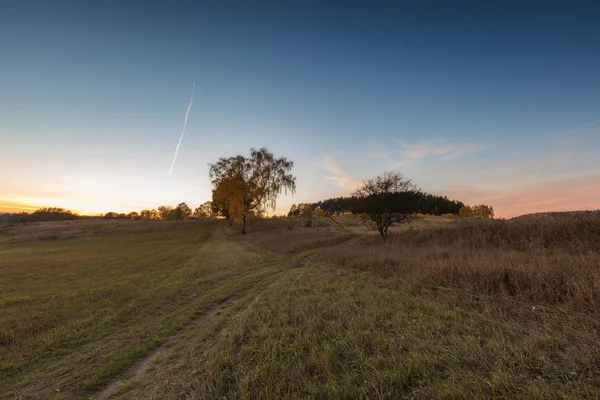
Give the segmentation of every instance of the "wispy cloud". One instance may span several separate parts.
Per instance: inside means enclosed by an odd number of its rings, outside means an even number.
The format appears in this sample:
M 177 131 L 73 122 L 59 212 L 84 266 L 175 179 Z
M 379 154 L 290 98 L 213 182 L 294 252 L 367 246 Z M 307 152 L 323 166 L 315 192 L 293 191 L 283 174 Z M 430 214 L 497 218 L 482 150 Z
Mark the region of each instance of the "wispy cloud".
M 324 157 L 322 160 L 321 166 L 325 169 L 331 173 L 335 175 L 346 175 L 346 172 L 338 165 L 332 161 L 330 157 Z
M 387 144 L 381 142 L 369 145 L 369 156 L 385 162 L 385 168 L 393 169 L 412 170 L 418 171 L 422 170 L 420 164 L 427 158 L 427 166 L 431 166 L 430 161 L 437 161 L 438 164 L 454 161 L 468 155 L 482 151 L 493 147 L 494 143 L 476 142 L 452 142 L 446 139 L 436 138 L 429 138 L 410 142 L 401 140 Z
M 10 183 L 18 187 L 22 187 L 22 185 L 15 181 L 11 180 Z
M 557 135 L 558 138 L 569 136 L 576 132 L 600 122 L 600 118 L 580 126 L 574 128 L 570 130 Z
M 208 193 L 208 190 L 205 188 L 204 188 L 189 184 L 187 184 L 188 187 L 195 190 L 205 193 Z
M 479 143 L 449 143 L 445 140 L 439 139 L 427 139 L 412 143 L 401 142 L 401 154 L 404 158 L 416 160 L 430 156 L 437 156 L 444 160 L 449 160 L 461 157 L 487 148 L 490 145 Z
M 355 179 L 349 176 L 349 175 L 341 166 L 337 164 L 329 157 L 324 157 L 321 163 L 321 167 L 333 175 L 324 176 L 324 179 L 327 180 L 335 181 L 338 186 L 343 189 L 347 191 L 354 191 L 361 182 L 361 181 Z

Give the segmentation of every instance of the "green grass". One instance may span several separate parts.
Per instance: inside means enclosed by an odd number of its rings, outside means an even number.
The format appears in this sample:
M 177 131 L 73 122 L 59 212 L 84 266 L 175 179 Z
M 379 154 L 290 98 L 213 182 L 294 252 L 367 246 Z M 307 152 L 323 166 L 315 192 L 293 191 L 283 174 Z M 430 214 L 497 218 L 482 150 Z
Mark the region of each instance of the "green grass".
M 245 287 L 258 275 L 265 272 L 263 265 L 267 258 L 265 254 L 234 243 L 228 243 L 212 222 L 176 226 L 165 232 L 139 232 L 134 235 L 120 234 L 52 242 L 29 242 L 12 245 L 0 250 L 0 306 L 2 310 L 0 317 L 0 393 L 15 394 L 32 398 L 46 397 L 57 388 L 64 395 L 82 396 L 85 390 L 99 388 L 110 378 L 120 373 L 133 361 L 197 315 L 205 307 Z

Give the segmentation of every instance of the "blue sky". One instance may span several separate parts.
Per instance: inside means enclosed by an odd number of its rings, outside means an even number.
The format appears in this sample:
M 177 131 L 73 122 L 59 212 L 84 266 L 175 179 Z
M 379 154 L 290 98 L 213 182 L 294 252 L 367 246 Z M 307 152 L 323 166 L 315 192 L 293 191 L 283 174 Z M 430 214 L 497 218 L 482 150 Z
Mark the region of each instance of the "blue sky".
M 128 211 L 185 201 L 193 207 L 211 198 L 207 164 L 222 156 L 247 153 L 250 147 L 265 147 L 294 161 L 299 188 L 294 198 L 281 198 L 279 213 L 294 203 L 318 200 L 350 193 L 361 180 L 393 168 L 401 170 L 424 190 L 453 197 L 467 203 L 490 203 L 501 217 L 555 209 L 600 208 L 600 73 L 600 26 L 597 22 L 598 7 L 591 3 L 563 2 L 431 2 L 421 5 L 396 2 L 179 2 L 57 2 L 8 0 L 0 6 L 0 211 L 58 205 L 86 212 Z M 194 81 L 196 85 L 194 102 L 172 176 L 168 176 Z

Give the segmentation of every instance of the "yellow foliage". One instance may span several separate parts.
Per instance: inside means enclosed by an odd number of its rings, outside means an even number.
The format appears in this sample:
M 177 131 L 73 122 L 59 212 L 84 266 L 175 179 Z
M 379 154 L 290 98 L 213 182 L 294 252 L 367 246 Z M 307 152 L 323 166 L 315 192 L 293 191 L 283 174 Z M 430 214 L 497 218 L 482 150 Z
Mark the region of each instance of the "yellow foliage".
M 492 206 L 488 206 L 483 204 L 479 205 L 473 206 L 466 205 L 462 207 L 459 211 L 459 217 L 464 218 L 489 219 L 494 219 L 494 211 Z

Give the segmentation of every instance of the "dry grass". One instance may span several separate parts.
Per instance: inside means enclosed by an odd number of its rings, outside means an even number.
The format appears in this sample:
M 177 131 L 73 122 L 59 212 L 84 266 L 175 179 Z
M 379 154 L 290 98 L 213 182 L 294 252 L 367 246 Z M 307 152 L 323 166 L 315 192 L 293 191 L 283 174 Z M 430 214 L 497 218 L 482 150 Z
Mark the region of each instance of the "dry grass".
M 389 228 L 390 234 L 393 234 L 405 231 L 409 229 L 418 229 L 416 230 L 427 229 L 443 228 L 458 223 L 458 218 L 446 218 L 439 216 L 424 215 L 415 219 L 410 225 L 395 225 Z M 374 224 L 369 221 L 363 221 L 361 217 L 340 215 L 332 217 L 333 221 L 346 230 L 346 231 L 361 235 L 379 235 Z
M 353 244 L 329 250 L 322 257 L 334 265 L 368 271 L 402 283 L 425 287 L 437 286 L 452 287 L 474 293 L 493 295 L 501 294 L 549 304 L 569 304 L 575 307 L 598 312 L 600 308 L 600 214 L 590 214 L 566 218 L 543 218 L 503 221 L 484 221 L 451 224 L 445 229 L 408 230 L 391 237 L 384 246 L 378 238 L 363 238 L 359 245 Z

